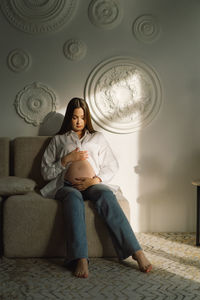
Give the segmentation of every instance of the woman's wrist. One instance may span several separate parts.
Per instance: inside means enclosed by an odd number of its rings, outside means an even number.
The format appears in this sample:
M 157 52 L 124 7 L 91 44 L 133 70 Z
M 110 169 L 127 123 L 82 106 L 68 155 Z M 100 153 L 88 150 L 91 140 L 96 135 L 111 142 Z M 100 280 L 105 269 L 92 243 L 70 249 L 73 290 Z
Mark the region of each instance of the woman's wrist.
M 61 159 L 61 164 L 64 168 L 66 165 L 65 158 L 63 156 Z
M 98 183 L 102 182 L 101 178 L 95 175 L 94 177 L 93 175 L 93 180 L 94 178 L 97 183 Z
M 70 154 L 67 155 L 62 157 L 61 159 L 61 163 L 65 168 L 68 162 L 69 163 L 71 161 L 70 158 Z

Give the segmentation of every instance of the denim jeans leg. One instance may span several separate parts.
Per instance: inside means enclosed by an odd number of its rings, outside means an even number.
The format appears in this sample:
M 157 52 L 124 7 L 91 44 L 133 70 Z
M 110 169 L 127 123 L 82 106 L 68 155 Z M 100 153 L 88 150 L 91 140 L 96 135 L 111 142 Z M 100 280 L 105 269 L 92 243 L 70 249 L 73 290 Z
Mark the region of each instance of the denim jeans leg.
M 64 218 L 66 237 L 67 253 L 66 264 L 71 262 L 79 258 L 88 258 L 88 250 L 86 234 L 85 214 L 85 210 L 84 201 L 81 192 L 70 186 L 66 185 L 59 190 L 56 194 L 55 198 L 62 201 L 63 205 Z
M 110 232 L 114 247 L 115 247 L 117 254 L 120 259 L 124 259 L 134 254 L 137 251 L 142 249 L 127 219 L 116 198 L 114 194 L 108 186 L 101 184 L 97 184 L 92 186 L 85 190 L 83 194 L 84 198 L 89 200 L 93 202 L 96 209 L 98 213 L 104 220 L 107 225 Z

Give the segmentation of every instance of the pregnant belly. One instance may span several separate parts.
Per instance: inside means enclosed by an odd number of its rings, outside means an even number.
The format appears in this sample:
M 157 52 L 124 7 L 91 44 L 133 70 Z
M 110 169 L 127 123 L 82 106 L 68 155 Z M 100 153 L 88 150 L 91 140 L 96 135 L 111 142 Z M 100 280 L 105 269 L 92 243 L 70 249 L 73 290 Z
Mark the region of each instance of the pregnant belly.
M 72 183 L 72 184 L 76 182 L 76 178 L 83 177 L 87 177 L 91 178 L 95 176 L 95 173 L 90 163 L 86 160 L 82 161 L 80 161 L 72 162 L 69 167 L 65 175 L 65 180 L 66 180 Z

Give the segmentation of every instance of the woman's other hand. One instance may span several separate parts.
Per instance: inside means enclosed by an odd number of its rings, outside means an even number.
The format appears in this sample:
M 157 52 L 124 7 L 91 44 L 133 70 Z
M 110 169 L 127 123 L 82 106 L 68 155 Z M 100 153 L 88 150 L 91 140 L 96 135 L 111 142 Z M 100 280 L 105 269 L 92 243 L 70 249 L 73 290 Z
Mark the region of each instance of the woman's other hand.
M 79 148 L 77 148 L 68 154 L 62 157 L 61 162 L 64 167 L 65 165 L 66 167 L 67 163 L 76 161 L 85 160 L 88 158 L 88 152 L 86 151 L 79 151 Z
M 85 177 L 79 177 L 81 178 L 76 178 L 76 183 L 72 184 L 74 185 L 72 186 L 80 191 L 82 191 L 93 185 L 97 184 L 101 182 L 100 178 L 96 177 L 91 178 Z
M 70 161 L 75 161 L 86 160 L 88 157 L 88 151 L 79 151 L 79 148 L 76 148 L 76 149 L 69 153 L 68 156 L 70 157 Z

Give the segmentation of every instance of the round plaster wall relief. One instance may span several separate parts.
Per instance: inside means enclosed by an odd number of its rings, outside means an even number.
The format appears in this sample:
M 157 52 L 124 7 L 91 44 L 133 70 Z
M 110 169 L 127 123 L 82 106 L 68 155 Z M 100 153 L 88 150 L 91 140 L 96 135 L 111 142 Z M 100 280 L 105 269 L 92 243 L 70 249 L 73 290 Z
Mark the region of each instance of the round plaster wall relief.
M 86 45 L 83 41 L 74 39 L 71 39 L 65 42 L 63 49 L 64 54 L 68 59 L 73 60 L 81 60 L 85 55 L 87 51 L 87 49 Z
M 151 15 L 143 15 L 136 19 L 133 24 L 133 33 L 138 40 L 149 43 L 153 42 L 159 38 L 161 31 L 161 27 L 159 23 L 155 17 Z
M 45 86 L 40 83 L 36 82 L 35 82 L 27 86 L 26 86 L 26 87 L 18 93 L 15 100 L 14 105 L 18 114 L 28 123 L 35 125 L 33 126 L 37 126 L 39 125 L 43 122 L 45 117 L 51 112 L 55 111 L 56 109 L 56 97 L 54 93 L 49 89 Z
M 98 125 L 105 129 L 115 133 L 129 133 L 140 129 L 152 121 L 158 112 L 161 104 L 161 86 L 158 77 L 153 69 L 142 62 L 136 60 L 129 57 L 116 57 L 101 63 L 91 72 L 86 83 L 85 90 L 85 97 L 90 108 L 92 117 Z
M 78 0 L 39 0 L 35 1 L 31 0 L 1 0 L 0 5 L 1 9 L 8 21 L 18 29 L 31 34 L 40 33 L 45 33 L 54 31 L 60 29 L 64 25 L 71 20 L 76 8 Z
M 105 29 L 111 29 L 115 27 L 121 22 L 123 15 L 122 9 L 119 4 L 118 0 L 92 0 L 89 5 L 88 14 L 90 21 L 96 26 Z
M 10 69 L 15 72 L 21 72 L 27 70 L 30 66 L 31 62 L 29 54 L 21 49 L 13 49 L 8 55 L 7 62 Z

